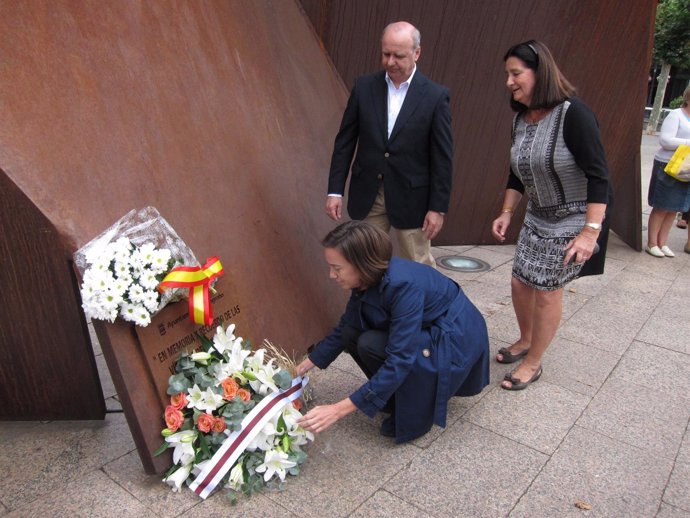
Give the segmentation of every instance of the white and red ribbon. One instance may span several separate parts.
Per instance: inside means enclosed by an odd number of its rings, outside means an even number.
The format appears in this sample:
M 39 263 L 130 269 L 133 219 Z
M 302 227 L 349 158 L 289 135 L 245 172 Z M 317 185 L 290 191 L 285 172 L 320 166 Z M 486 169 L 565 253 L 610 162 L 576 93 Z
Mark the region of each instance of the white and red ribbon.
M 231 433 L 223 443 L 221 447 L 205 465 L 203 469 L 190 485 L 190 488 L 202 498 L 206 499 L 221 481 L 256 435 L 262 430 L 267 423 L 289 403 L 300 397 L 303 389 L 308 383 L 308 377 L 303 378 L 298 376 L 292 380 L 292 386 L 288 389 L 271 394 L 263 398 L 242 421 L 240 430 Z

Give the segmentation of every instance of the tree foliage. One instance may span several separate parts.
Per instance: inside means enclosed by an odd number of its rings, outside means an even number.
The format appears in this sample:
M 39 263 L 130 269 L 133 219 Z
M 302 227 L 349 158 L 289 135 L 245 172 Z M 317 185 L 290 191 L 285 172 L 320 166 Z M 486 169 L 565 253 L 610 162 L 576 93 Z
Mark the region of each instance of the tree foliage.
M 667 63 L 678 68 L 690 68 L 690 0 L 662 0 L 657 7 L 654 43 L 654 60 Z

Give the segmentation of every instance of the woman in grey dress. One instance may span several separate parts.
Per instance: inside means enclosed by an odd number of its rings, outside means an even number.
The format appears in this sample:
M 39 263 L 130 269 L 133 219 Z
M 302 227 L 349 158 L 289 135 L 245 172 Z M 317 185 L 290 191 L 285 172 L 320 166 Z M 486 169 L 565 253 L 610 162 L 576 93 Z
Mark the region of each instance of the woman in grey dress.
M 501 213 L 492 223 L 492 233 L 499 242 L 503 242 L 515 210 L 524 192 L 528 197 L 527 213 L 518 239 L 513 266 L 512 297 L 520 331 L 520 339 L 509 347 L 500 349 L 496 358 L 499 363 L 512 363 L 524 358 L 521 364 L 506 376 L 500 385 L 506 390 L 520 390 L 537 380 L 542 374 L 541 358 L 555 335 L 561 319 L 563 287 L 578 276 L 603 273 L 608 226 L 605 214 L 612 198 L 605 155 L 596 120 L 590 109 L 575 96 L 575 89 L 560 72 L 549 50 L 543 43 L 532 40 L 511 47 L 504 57 L 507 80 L 506 84 L 511 93 L 511 106 L 516 112 L 513 123 L 510 172 Z

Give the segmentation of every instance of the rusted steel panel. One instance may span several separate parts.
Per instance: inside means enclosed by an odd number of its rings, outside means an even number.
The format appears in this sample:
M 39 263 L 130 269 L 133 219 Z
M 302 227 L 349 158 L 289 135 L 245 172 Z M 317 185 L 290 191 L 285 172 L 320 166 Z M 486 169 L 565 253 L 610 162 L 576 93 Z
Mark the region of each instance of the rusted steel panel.
M 0 51 L 3 57 L 3 73 L 0 77 L 3 121 L 0 125 L 0 165 L 76 250 L 131 209 L 155 205 L 200 259 L 219 254 L 229 275 L 236 276 L 240 291 L 252 300 L 256 338 L 270 337 L 287 348 L 302 349 L 319 336 L 339 303 L 324 295 L 332 293 L 318 240 L 333 226 L 322 209 L 332 136 L 338 128 L 341 104 L 347 95 L 295 2 L 245 1 L 217 2 L 85 2 L 78 0 L 0 3 Z M 312 313 L 313 319 L 295 318 Z
M 39 213 L 57 229 L 68 252 L 76 250 L 133 208 L 155 206 L 201 260 L 217 254 L 236 287 L 251 328 L 236 331 L 258 345 L 263 338 L 298 354 L 319 338 L 336 322 L 347 296 L 330 283 L 318 240 L 333 226 L 323 208 L 332 141 L 347 94 L 297 2 L 245 0 L 193 2 L 181 1 L 146 2 L 134 1 L 37 0 L 30 2 L 0 2 L 0 52 L 3 72 L 0 76 L 0 165 Z M 152 459 L 149 452 L 159 444 L 162 406 L 140 375 L 141 391 L 123 397 L 123 405 L 147 472 L 165 468 L 165 459 Z M 96 326 L 118 393 L 126 395 L 128 384 L 142 372 L 133 331 L 128 326 Z M 36 324 L 33 315 L 24 315 L 3 342 L 4 354 L 21 345 L 25 328 Z M 17 226 L 31 222 L 21 214 L 8 214 Z M 65 312 L 80 311 L 75 300 Z M 42 346 L 59 348 L 65 345 L 54 341 Z M 51 314 L 42 323 L 49 326 Z
M 494 242 L 490 234 L 490 225 L 500 208 L 509 161 L 510 112 L 502 59 L 505 50 L 513 44 L 532 38 L 544 41 L 551 49 L 564 73 L 579 89 L 580 95 L 598 116 L 607 153 L 616 197 L 612 227 L 627 243 L 639 250 L 641 246 L 641 225 L 639 148 L 651 50 L 656 0 L 627 3 L 623 9 L 619 3 L 596 0 L 565 1 L 541 0 L 437 0 L 432 2 L 419 0 L 378 1 L 362 0 L 300 0 L 347 87 L 351 88 L 357 76 L 379 68 L 379 42 L 382 29 L 389 22 L 402 19 L 414 23 L 422 33 L 422 52 L 418 65 L 431 78 L 450 87 L 455 145 L 453 194 L 447 222 L 435 244 L 486 244 Z M 518 230 L 515 226 L 510 237 L 514 241 Z
M 63 246 L 54 226 L 43 216 L 4 172 L 0 169 L 0 254 L 2 265 L 0 269 L 0 285 L 2 289 L 2 309 L 0 313 L 0 401 L 0 420 L 103 419 L 106 408 L 84 317 L 79 311 L 79 303 L 69 262 L 70 254 Z

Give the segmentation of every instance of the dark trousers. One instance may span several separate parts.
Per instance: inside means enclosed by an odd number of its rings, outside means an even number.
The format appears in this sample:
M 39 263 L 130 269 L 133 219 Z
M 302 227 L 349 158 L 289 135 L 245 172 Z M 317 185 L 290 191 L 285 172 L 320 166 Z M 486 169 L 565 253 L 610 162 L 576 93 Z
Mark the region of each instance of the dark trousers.
M 376 330 L 362 331 L 350 326 L 345 326 L 342 331 L 342 337 L 345 348 L 365 374 L 370 380 L 383 364 L 387 356 L 385 350 L 388 343 L 388 333 Z M 392 413 L 394 409 L 394 395 L 388 401 L 382 410 L 388 413 Z

